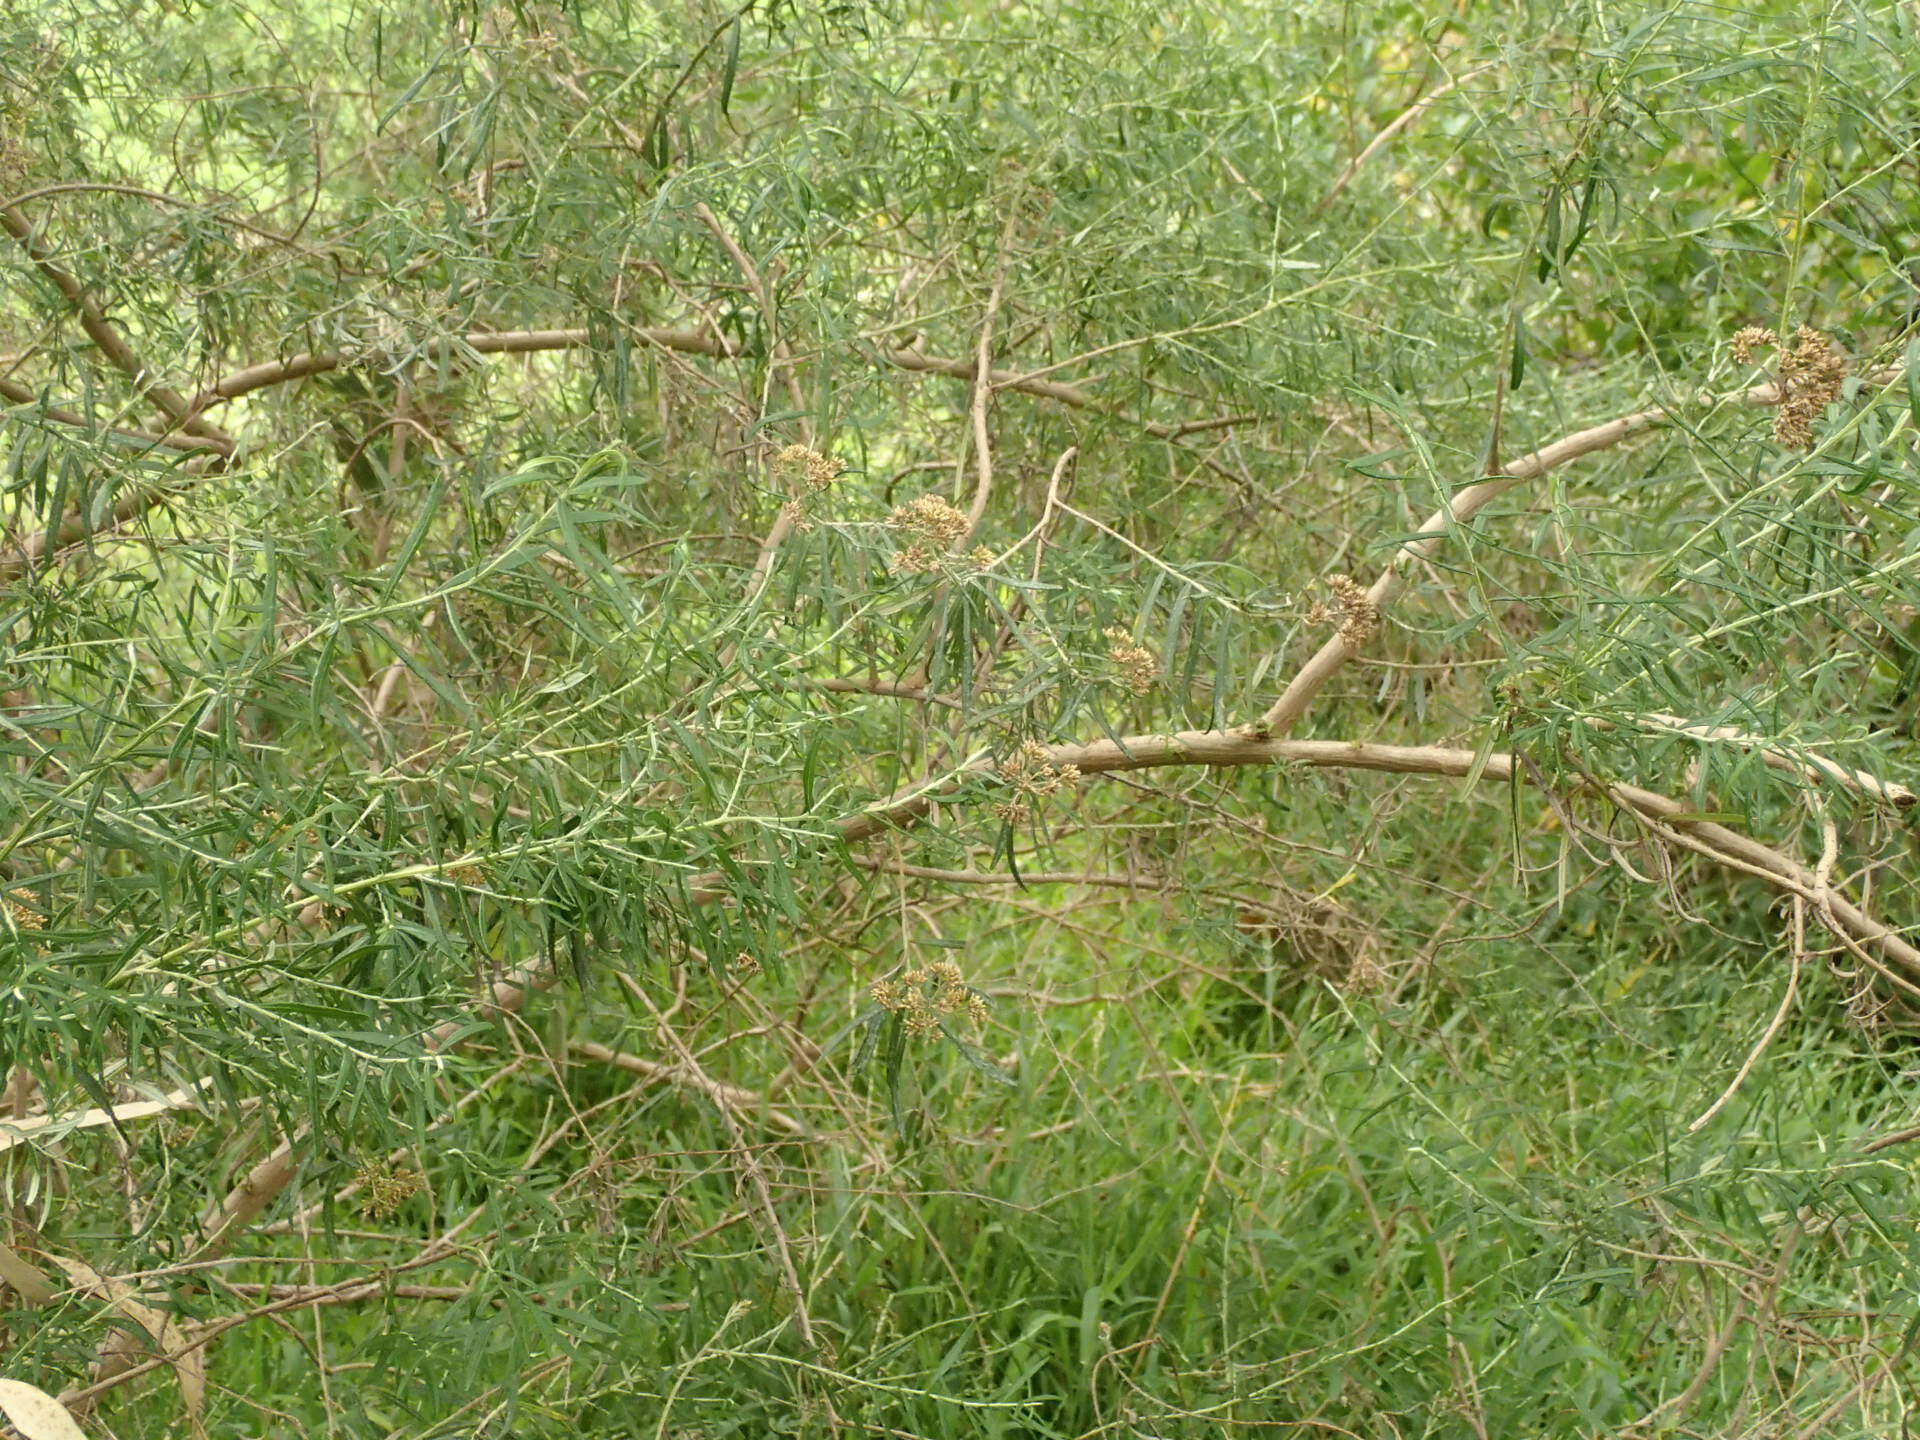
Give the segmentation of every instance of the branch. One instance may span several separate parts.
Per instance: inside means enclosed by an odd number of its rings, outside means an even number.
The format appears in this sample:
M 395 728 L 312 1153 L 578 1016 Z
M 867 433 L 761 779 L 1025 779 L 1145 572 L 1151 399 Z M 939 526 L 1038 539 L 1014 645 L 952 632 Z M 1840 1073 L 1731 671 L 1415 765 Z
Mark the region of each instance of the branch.
M 1476 751 L 1432 746 L 1405 746 L 1330 740 L 1304 741 L 1252 735 L 1242 729 L 1154 735 L 1045 747 L 1045 763 L 1057 771 L 1071 765 L 1085 775 L 1187 765 L 1218 767 L 1293 763 L 1310 768 L 1354 769 L 1511 782 L 1517 774 L 1532 783 L 1535 777 L 1510 754 L 1495 753 L 1483 759 Z M 1830 884 L 1788 855 L 1723 826 L 1691 818 L 1692 807 L 1636 786 L 1582 781 L 1573 790 L 1605 795 L 1657 833 L 1677 837 L 1724 868 L 1758 878 L 1777 891 L 1811 901 L 1833 932 L 1852 945 L 1869 946 L 1913 975 L 1920 976 L 1920 948 L 1834 891 Z M 953 801 L 965 783 L 992 775 L 991 762 L 982 756 L 951 773 L 836 822 L 832 833 L 848 845 L 920 822 L 939 804 Z M 690 882 L 694 903 L 711 904 L 725 898 L 725 876 L 713 871 Z
M 186 436 L 114 429 L 105 432 L 147 444 L 185 450 L 211 449 L 224 458 L 237 448 L 232 437 L 203 419 L 207 411 L 267 388 L 348 367 L 359 362 L 343 352 L 303 353 L 238 369 L 185 401 L 167 389 L 165 395 L 178 402 L 180 417 L 174 426 Z M 475 331 L 454 338 L 453 342 L 480 354 L 519 354 L 587 348 L 592 341 L 589 329 L 575 328 L 500 332 Z M 1041 380 L 1024 380 L 1012 371 L 990 370 L 991 389 L 1018 391 L 1116 419 L 1128 418 L 1073 386 Z M 718 358 L 738 358 L 741 348 L 707 333 L 666 327 L 629 327 L 633 338 L 669 351 Z M 978 372 L 978 362 L 928 356 L 913 350 L 874 351 L 879 362 L 910 373 L 939 375 L 971 380 Z M 0 579 L 17 573 L 37 557 L 84 538 L 89 531 L 82 522 L 70 518 L 56 531 L 29 543 L 22 554 L 0 563 Z M 1146 433 L 1172 442 L 1197 433 L 1254 422 L 1260 417 L 1237 415 L 1187 423 L 1137 422 Z M 114 524 L 126 524 L 161 500 L 164 488 L 129 489 L 114 509 Z M 34 392 L 12 381 L 0 382 L 0 395 L 25 403 L 38 403 Z M 80 415 L 44 406 L 39 413 L 59 423 L 93 429 Z M 136 367 L 129 374 L 144 374 L 122 341 L 117 352 Z M 119 339 L 96 310 L 93 314 L 115 340 Z
M 339 352 L 302 353 L 284 360 L 263 362 L 237 370 L 195 396 L 190 407 L 194 414 L 271 386 L 342 368 L 354 362 Z M 456 337 L 457 342 L 481 354 L 520 353 L 585 348 L 590 344 L 590 332 L 584 328 L 500 332 L 478 331 Z M 662 349 L 717 358 L 734 358 L 743 353 L 739 347 L 703 332 L 665 327 L 630 327 L 632 336 Z M 913 350 L 887 349 L 872 352 L 880 362 L 903 371 L 971 380 L 976 373 L 976 361 L 929 356 Z M 992 387 L 1013 390 L 1060 402 L 1072 408 L 1104 411 L 1093 397 L 1078 387 L 1042 380 L 1022 381 L 1014 371 L 992 370 Z M 1144 423 L 1143 428 L 1160 438 L 1177 438 L 1187 433 L 1247 422 L 1256 417 L 1237 416 L 1182 424 Z
M 1046 763 L 1057 769 L 1072 765 L 1085 775 L 1191 765 L 1215 767 L 1282 764 L 1512 782 L 1517 770 L 1531 782 L 1533 767 L 1517 766 L 1513 755 L 1440 747 L 1258 737 L 1239 729 L 1139 736 L 1046 748 Z M 1605 795 L 1661 835 L 1679 838 L 1723 868 L 1757 878 L 1779 892 L 1811 901 L 1828 926 L 1852 946 L 1869 946 L 1910 973 L 1920 977 L 1920 949 L 1838 893 L 1827 880 L 1781 852 L 1717 824 L 1688 818 L 1690 806 L 1635 786 L 1582 782 L 1576 789 Z M 303 1132 L 284 1142 L 246 1177 L 208 1219 L 195 1259 L 220 1254 L 295 1176 L 309 1139 Z M 964 783 L 991 775 L 990 760 L 981 756 L 956 771 L 838 821 L 831 835 L 849 845 L 918 823 L 938 804 L 953 801 Z M 520 1011 L 532 995 L 556 985 L 560 973 L 542 959 L 521 965 L 493 984 L 473 1007 L 427 1033 L 426 1046 L 436 1050 L 452 1042 L 485 1014 Z M 726 876 L 711 871 L 689 882 L 689 900 L 696 905 L 716 904 L 728 897 Z
M 223 1254 L 243 1231 L 296 1177 L 311 1138 L 304 1128 L 280 1143 L 270 1155 L 256 1164 L 222 1202 L 211 1210 L 201 1226 L 205 1237 L 192 1255 L 200 1261 Z M 422 1038 L 426 1049 L 440 1051 L 485 1016 L 519 1012 L 531 995 L 552 987 L 561 976 L 544 958 L 522 964 L 488 986 L 482 997 L 465 1012 L 435 1027 Z
M 1913 790 L 1896 782 L 1882 780 L 1869 772 L 1842 765 L 1826 757 L 1748 733 L 1732 726 L 1716 726 L 1655 712 L 1638 717 L 1647 730 L 1707 741 L 1727 741 L 1742 749 L 1758 752 L 1766 766 L 1817 782 L 1824 778 L 1851 792 L 1903 810 L 1920 800 Z
M 0 580 L 16 578 L 46 556 L 79 542 L 96 532 L 83 513 L 70 512 L 62 520 L 25 540 L 13 553 L 0 557 Z M 129 485 L 117 496 L 105 528 L 111 530 L 131 522 L 161 503 L 172 486 L 166 482 L 148 485 Z M 208 457 L 209 463 L 187 462 L 170 471 L 170 480 L 179 476 L 196 481 L 209 473 L 226 457 L 222 453 Z
M 19 404 L 35 407 L 36 416 L 63 425 L 125 440 L 148 447 L 161 447 L 191 452 L 229 453 L 231 448 L 206 437 L 158 433 L 118 426 L 100 426 L 86 417 L 70 410 L 41 403 L 42 396 L 30 387 L 9 379 L 0 379 L 0 396 Z
M 1515 461 L 1505 472 L 1462 489 L 1424 522 L 1415 535 L 1402 543 L 1367 593 L 1376 611 L 1383 611 L 1402 585 L 1406 568 L 1433 555 L 1450 529 L 1463 524 L 1506 492 L 1582 457 L 1609 448 L 1642 431 L 1672 423 L 1673 415 L 1668 409 L 1645 409 L 1574 433 Z M 1252 730 L 1281 734 L 1293 728 L 1328 679 L 1358 651 L 1359 644 L 1336 633 L 1308 660 Z M 1777 385 L 1767 384 L 1717 399 L 1762 406 L 1778 405 L 1782 395 Z M 1899 372 L 1864 377 L 1877 384 L 1897 377 Z
M 144 395 L 163 411 L 175 427 L 215 442 L 221 448 L 232 449 L 232 438 L 213 425 L 201 422 L 191 411 L 188 400 L 149 372 L 119 331 L 90 299 L 77 279 L 52 261 L 51 254 L 38 240 L 29 222 L 16 209 L 0 207 L 0 225 L 19 243 L 37 269 L 75 307 L 84 330 L 107 359 L 132 378 Z
M 977 475 L 975 493 L 968 512 L 966 531 L 949 548 L 957 552 L 964 549 L 977 531 L 984 517 L 993 487 L 994 469 L 987 410 L 993 393 L 991 357 L 995 326 L 1004 295 L 1010 243 L 1018 214 L 1018 206 L 1010 206 L 999 248 L 999 261 L 978 335 L 970 407 L 970 420 Z
M 922 687 L 887 681 L 844 678 L 798 679 L 781 682 L 783 688 L 838 693 L 858 693 L 938 705 L 955 709 L 964 708 L 964 702 L 958 698 L 937 693 Z
M 13 210 L 32 200 L 70 193 L 101 193 L 137 197 L 183 209 L 194 210 L 214 220 L 280 245 L 292 247 L 299 243 L 292 238 L 208 208 L 201 202 L 186 197 L 126 184 L 88 181 L 55 183 L 22 192 L 0 201 L 0 209 Z
M 302 353 L 284 360 L 262 362 L 234 372 L 194 396 L 189 409 L 196 416 L 210 408 L 272 386 L 347 367 L 356 362 L 341 352 Z M 584 348 L 590 344 L 590 332 L 584 328 L 500 332 L 480 330 L 457 337 L 455 342 L 481 354 L 516 354 Z M 653 327 L 634 327 L 630 333 L 643 341 L 671 350 L 720 358 L 739 354 L 737 348 L 704 333 Z
M 682 1066 L 660 1064 L 592 1041 L 574 1040 L 569 1048 L 589 1059 L 621 1069 L 656 1083 L 662 1083 L 697 1092 L 717 1106 L 752 1115 L 761 1114 L 777 1128 L 797 1138 L 814 1138 L 814 1131 L 802 1121 L 783 1111 L 767 1106 L 764 1097 L 750 1090 L 714 1079 L 702 1071 L 696 1075 Z
M 1417 100 L 1380 131 L 1344 169 L 1316 208 L 1316 212 L 1325 210 L 1338 197 L 1364 165 L 1383 147 L 1417 120 L 1431 106 L 1460 85 L 1496 67 L 1492 63 L 1478 67 L 1444 83 L 1431 92 Z
M 780 331 L 774 295 L 756 264 L 705 202 L 695 204 L 694 212 L 716 238 L 741 273 L 757 301 L 766 331 L 770 358 L 765 385 L 762 390 L 760 410 L 765 415 L 767 390 L 778 376 L 784 376 L 790 406 L 801 418 L 802 442 L 813 444 L 812 426 L 807 418 L 808 408 L 793 360 Z M 795 524 L 796 511 L 784 503 L 757 553 L 749 581 L 748 600 L 756 599 L 770 578 L 776 554 Z

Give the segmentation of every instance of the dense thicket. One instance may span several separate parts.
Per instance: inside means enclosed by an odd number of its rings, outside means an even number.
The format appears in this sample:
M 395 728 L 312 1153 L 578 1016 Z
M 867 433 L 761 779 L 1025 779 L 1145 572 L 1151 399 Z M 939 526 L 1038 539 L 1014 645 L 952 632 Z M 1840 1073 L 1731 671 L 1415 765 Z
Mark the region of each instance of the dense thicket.
M 0 43 L 0 521 L 0 1031 L 5 1367 L 103 1434 L 1189 1436 L 1304 1428 L 1365 1435 L 1894 1433 L 1908 1405 L 1914 1264 L 1906 1041 L 1920 981 L 1912 834 L 1920 666 L 1917 15 L 1901 5 L 1146 6 L 941 3 L 13 4 Z

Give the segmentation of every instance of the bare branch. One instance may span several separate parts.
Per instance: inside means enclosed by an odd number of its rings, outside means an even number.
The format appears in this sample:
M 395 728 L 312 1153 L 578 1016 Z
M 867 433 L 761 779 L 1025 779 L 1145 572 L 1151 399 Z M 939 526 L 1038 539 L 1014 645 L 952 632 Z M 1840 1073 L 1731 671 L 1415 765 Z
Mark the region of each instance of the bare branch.
M 786 1112 L 767 1106 L 764 1097 L 755 1092 L 714 1079 L 703 1071 L 696 1075 L 681 1066 L 663 1065 L 592 1041 L 576 1040 L 569 1047 L 577 1053 L 600 1063 L 610 1065 L 652 1081 L 690 1090 L 706 1098 L 716 1105 L 749 1115 L 762 1115 L 777 1128 L 797 1138 L 814 1138 L 814 1133 L 807 1124 Z
M 1482 779 L 1502 783 L 1533 776 L 1509 754 L 1495 753 L 1483 759 L 1476 751 L 1434 746 L 1407 746 L 1331 740 L 1305 741 L 1252 735 L 1243 729 L 1139 736 L 1044 748 L 1045 763 L 1059 770 L 1071 766 L 1086 775 L 1185 765 L 1230 766 L 1291 763 L 1311 768 L 1350 769 Z M 1726 827 L 1694 818 L 1690 806 L 1632 785 L 1584 780 L 1573 789 L 1599 792 L 1660 833 L 1684 837 L 1691 847 L 1723 867 L 1759 878 L 1775 890 L 1812 901 L 1835 934 L 1857 946 L 1869 946 L 1913 975 L 1920 976 L 1920 948 L 1843 896 L 1797 860 Z M 927 817 L 937 805 L 953 800 L 963 784 L 990 774 L 990 759 L 980 755 L 947 774 L 836 822 L 833 833 L 844 843 L 854 844 L 886 831 L 908 828 Z M 725 897 L 725 877 L 713 871 L 690 882 L 694 903 L 715 903 Z
M 215 426 L 199 420 L 184 397 L 156 377 L 136 355 L 124 337 L 89 298 L 79 280 L 55 263 L 28 221 L 16 209 L 0 208 L 0 226 L 13 236 L 42 275 L 66 298 L 78 313 L 83 329 L 105 357 L 132 378 L 143 394 L 157 406 L 177 428 L 212 441 L 221 448 L 232 449 L 232 438 Z
M 30 387 L 10 379 L 0 379 L 0 396 L 22 405 L 35 406 L 35 416 L 66 426 L 150 447 L 195 452 L 230 453 L 231 447 L 202 436 L 157 433 L 119 426 L 99 426 L 82 415 L 64 408 L 41 404 L 41 396 Z
M 1424 522 L 1415 534 L 1400 546 L 1367 593 L 1376 610 L 1382 612 L 1403 585 L 1406 568 L 1433 555 L 1451 529 L 1465 523 L 1494 500 L 1513 489 L 1587 455 L 1608 449 L 1643 431 L 1673 423 L 1673 412 L 1663 408 L 1642 410 L 1578 431 L 1515 461 L 1505 472 L 1464 488 Z M 1359 651 L 1357 642 L 1336 633 L 1303 666 L 1253 729 L 1272 734 L 1286 733 L 1298 721 L 1327 680 Z M 1778 386 L 1769 383 L 1723 398 L 1758 406 L 1776 406 L 1782 398 Z M 1883 374 L 1868 378 L 1881 383 L 1893 377 Z

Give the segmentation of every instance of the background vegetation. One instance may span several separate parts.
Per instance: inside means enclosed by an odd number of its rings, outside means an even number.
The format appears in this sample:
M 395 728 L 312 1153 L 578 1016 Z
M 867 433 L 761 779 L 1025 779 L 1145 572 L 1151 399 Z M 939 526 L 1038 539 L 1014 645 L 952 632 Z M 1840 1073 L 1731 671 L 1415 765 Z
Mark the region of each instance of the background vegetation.
M 0 380 L 6 457 L 0 592 L 2 1404 L 24 1435 L 582 1436 L 1905 1435 L 1920 1324 L 1911 1040 L 1920 607 L 1918 11 L 1910 4 L 1090 4 L 7 0 L 0 52 Z

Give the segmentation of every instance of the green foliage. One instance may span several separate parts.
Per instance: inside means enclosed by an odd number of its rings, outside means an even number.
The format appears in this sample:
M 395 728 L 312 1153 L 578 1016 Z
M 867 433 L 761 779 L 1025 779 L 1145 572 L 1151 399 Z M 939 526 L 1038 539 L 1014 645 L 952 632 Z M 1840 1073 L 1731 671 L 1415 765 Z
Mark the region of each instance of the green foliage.
M 98 1433 L 375 1436 L 1201 1436 L 1297 1427 L 1368 1436 L 1890 1434 L 1905 1421 L 1915 1254 L 1907 1152 L 1861 1143 L 1910 1122 L 1908 976 L 1698 837 L 1750 835 L 1894 927 L 1916 910 L 1911 814 L 1860 782 L 1915 784 L 1920 623 L 1912 6 L 1554 4 L 1490 7 L 920 3 L 41 3 L 0 7 L 0 387 L 7 556 L 0 558 L 0 1138 L 8 1255 L 57 1278 L 54 1300 L 0 1288 L 8 1376 L 68 1395 Z M 1369 631 L 1342 576 L 1373 582 L 1427 518 L 1561 437 L 1631 414 L 1642 421 L 1451 523 L 1292 734 L 1477 753 L 1467 780 L 1291 763 L 1075 775 L 1055 748 L 1253 723 L 1334 630 Z M 1745 326 L 1831 335 L 1852 373 L 1794 446 L 1728 343 Z M 207 1345 L 205 1405 L 178 1354 L 127 1378 L 113 1359 L 129 1314 L 62 1260 L 120 1279 Z M 1654 826 L 1610 785 L 1670 795 L 1683 811 Z

